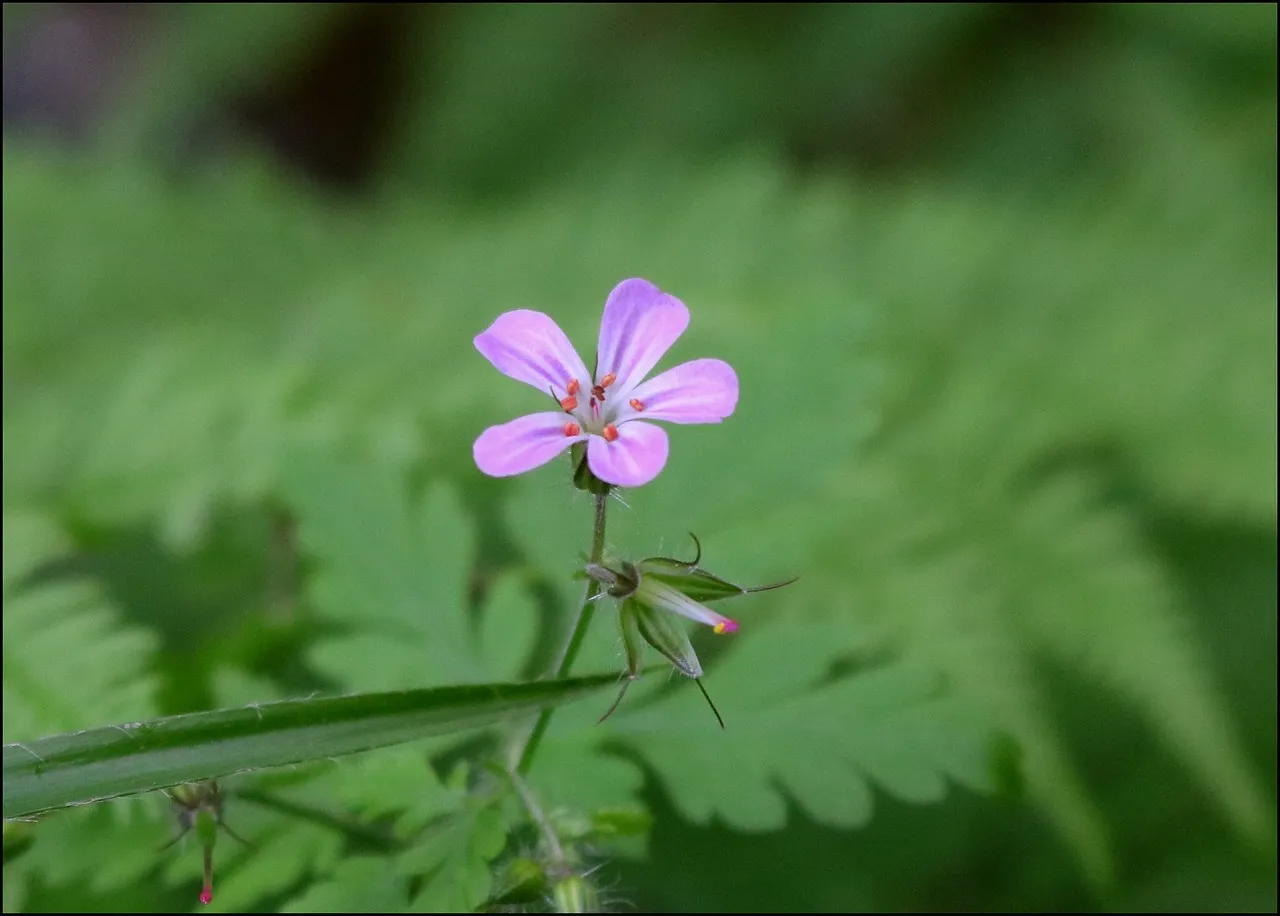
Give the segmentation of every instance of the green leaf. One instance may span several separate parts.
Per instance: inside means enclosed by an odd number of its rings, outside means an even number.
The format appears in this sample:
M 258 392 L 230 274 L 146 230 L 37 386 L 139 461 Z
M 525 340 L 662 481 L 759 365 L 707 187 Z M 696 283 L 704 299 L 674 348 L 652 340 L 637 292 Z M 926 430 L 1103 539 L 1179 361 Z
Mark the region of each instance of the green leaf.
M 401 872 L 425 876 L 425 883 L 409 907 L 410 912 L 464 912 L 473 910 L 489 896 L 493 881 L 490 863 L 504 847 L 509 828 L 501 812 L 493 806 L 470 808 L 464 806 L 459 814 L 397 859 L 396 866 Z
M 365 819 L 389 818 L 396 836 L 407 838 L 441 815 L 454 810 L 458 804 L 456 794 L 441 783 L 428 761 L 428 751 L 417 744 L 380 751 L 347 760 L 335 761 L 330 769 L 306 784 L 307 795 L 331 803 L 336 802 Z
M 227 709 L 95 729 L 4 746 L 4 817 L 23 817 L 53 808 L 86 803 L 232 773 L 351 753 L 485 725 L 591 695 L 613 682 L 613 675 L 526 684 L 493 684 L 277 702 L 243 709 Z
M 901 661 L 870 668 L 827 684 L 821 682 L 839 642 L 831 627 L 786 623 L 741 630 L 726 659 L 710 667 L 704 681 L 724 716 L 727 728 L 721 732 L 694 685 L 678 677 L 664 689 L 636 690 L 607 724 L 596 729 L 583 721 L 594 710 L 571 710 L 558 714 L 547 740 L 548 758 L 582 782 L 591 782 L 597 762 L 588 758 L 573 766 L 558 757 L 557 747 L 563 742 L 579 746 L 620 742 L 634 749 L 656 771 L 684 815 L 704 823 L 715 815 L 737 829 L 762 830 L 782 828 L 787 818 L 779 787 L 819 822 L 848 827 L 864 825 L 871 816 L 873 785 L 901 799 L 924 804 L 942 799 L 948 780 L 986 791 L 994 785 L 989 755 L 996 732 L 978 706 L 949 690 L 927 668 Z M 539 788 L 560 778 L 536 759 L 530 778 Z
M 150 672 L 157 641 L 154 635 L 136 626 L 124 625 L 95 582 L 63 576 L 42 581 L 26 581 L 45 564 L 70 559 L 73 545 L 57 525 L 41 514 L 4 512 L 3 567 L 3 731 L 5 739 L 79 729 L 105 721 L 139 718 L 155 714 L 155 678 Z
M 1106 821 L 1083 783 L 1046 702 L 1044 660 L 1049 658 L 1136 709 L 1200 779 L 1245 837 L 1266 843 L 1266 801 L 1173 583 L 1146 541 L 1137 506 L 1120 499 L 1105 456 L 1052 447 L 1053 431 L 1044 423 L 1009 425 L 1015 370 L 975 360 L 961 383 L 952 375 L 935 391 L 932 406 L 907 417 L 868 453 L 860 473 L 832 487 L 812 564 L 835 610 L 863 615 L 952 679 L 1022 744 L 1028 796 L 1044 808 L 1094 880 L 1105 885 L 1113 875 Z M 995 452 L 980 444 L 1001 437 L 1004 444 Z
M 66 811 L 32 825 L 36 841 L 28 856 L 9 869 L 10 873 L 21 870 L 54 884 L 76 885 L 99 895 L 143 881 L 163 857 L 156 856 L 156 848 L 173 837 L 174 825 L 168 801 L 158 796 L 140 796 L 111 803 Z M 199 855 L 195 852 L 195 862 L 191 880 L 199 881 Z M 108 842 L 113 853 L 106 857 L 101 850 Z
M 403 474 L 384 466 L 342 458 L 316 450 L 296 450 L 290 457 L 285 494 L 298 516 L 301 547 L 318 565 L 308 585 L 309 598 L 318 612 L 341 626 L 358 628 L 354 634 L 320 640 L 310 652 L 316 668 L 352 689 L 389 689 L 415 684 L 462 683 L 518 677 L 533 641 L 538 617 L 520 582 L 511 576 L 494 583 L 485 606 L 480 609 L 481 633 L 468 618 L 467 597 L 475 527 L 453 488 L 440 482 L 431 486 L 421 501 L 410 498 Z
M 285 913 L 393 913 L 403 911 L 407 900 L 408 892 L 406 879 L 396 874 L 392 863 L 383 858 L 351 857 L 339 863 L 328 878 L 313 885 L 303 894 L 293 899 L 280 910 Z
M 213 912 L 248 912 L 264 898 L 286 891 L 303 879 L 329 874 L 341 859 L 345 838 L 337 832 L 299 818 L 283 818 L 274 812 L 250 814 L 250 807 L 239 803 L 234 810 L 233 829 L 254 844 L 252 848 L 222 839 L 216 848 Z M 193 900 L 200 881 L 200 856 L 194 844 L 175 852 L 164 876 L 170 884 L 190 886 Z

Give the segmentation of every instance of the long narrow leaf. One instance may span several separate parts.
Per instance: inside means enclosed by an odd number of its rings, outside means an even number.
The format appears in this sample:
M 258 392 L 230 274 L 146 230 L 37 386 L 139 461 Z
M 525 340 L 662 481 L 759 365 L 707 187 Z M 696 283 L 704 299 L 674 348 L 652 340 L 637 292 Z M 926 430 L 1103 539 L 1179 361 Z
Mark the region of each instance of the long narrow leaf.
M 597 676 L 522 684 L 473 685 L 294 700 L 190 714 L 52 736 L 29 742 L 3 746 L 3 817 L 24 817 L 58 807 L 77 805 L 245 771 L 349 754 L 449 732 L 482 726 L 581 698 L 617 683 L 616 673 Z

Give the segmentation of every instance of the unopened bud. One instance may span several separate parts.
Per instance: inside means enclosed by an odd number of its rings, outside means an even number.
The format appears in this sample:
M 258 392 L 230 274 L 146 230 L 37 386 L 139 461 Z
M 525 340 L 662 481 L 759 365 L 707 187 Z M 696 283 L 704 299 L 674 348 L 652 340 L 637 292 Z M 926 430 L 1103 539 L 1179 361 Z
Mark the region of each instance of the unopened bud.
M 569 449 L 573 468 L 573 483 L 576 488 L 597 495 L 607 495 L 612 489 L 611 485 L 601 480 L 592 473 L 587 460 L 587 446 L 585 442 L 577 442 Z
M 681 673 L 690 678 L 702 677 L 703 670 L 683 624 L 672 615 L 660 612 L 650 605 L 645 603 L 642 595 L 651 590 L 647 588 L 624 603 L 634 614 L 638 631 L 645 641 L 662 655 Z
M 201 903 L 207 905 L 212 902 L 213 851 L 219 828 L 223 829 L 231 836 L 241 842 L 246 843 L 222 821 L 222 804 L 220 790 L 216 781 L 209 780 L 174 787 L 166 793 L 173 803 L 180 833 L 160 849 L 173 845 L 194 827 L 197 838 L 202 848 L 203 868 L 203 883 L 199 898 Z
M 590 913 L 599 911 L 599 898 L 594 888 L 581 876 L 571 875 L 556 882 L 553 888 L 553 903 L 557 913 Z
M 512 906 L 529 904 L 544 899 L 547 892 L 547 874 L 539 863 L 527 857 L 513 859 L 507 867 L 501 879 L 500 888 L 488 901 L 489 906 Z
M 779 588 L 796 582 L 795 578 L 766 586 L 746 587 L 737 585 L 708 572 L 699 565 L 702 554 L 701 544 L 696 535 L 689 533 L 695 544 L 696 554 L 692 560 L 686 561 L 668 557 L 650 557 L 636 564 L 643 576 L 667 584 L 695 602 L 706 602 Z
M 702 554 L 700 542 L 693 536 L 697 552 L 691 561 L 683 561 L 667 557 L 651 557 L 634 564 L 614 556 L 607 556 L 598 563 L 587 563 L 583 569 L 586 576 L 600 583 L 607 594 L 620 600 L 619 623 L 627 659 L 627 678 L 617 699 L 601 720 L 607 719 L 618 706 L 630 682 L 639 676 L 641 664 L 641 640 L 655 648 L 681 673 L 695 680 L 722 727 L 724 723 L 701 682 L 702 668 L 685 628 L 671 615 L 678 615 L 712 627 L 717 634 L 734 633 L 740 628 L 737 622 L 707 607 L 705 602 L 781 587 L 796 580 L 761 587 L 743 588 L 705 571 L 699 565 Z

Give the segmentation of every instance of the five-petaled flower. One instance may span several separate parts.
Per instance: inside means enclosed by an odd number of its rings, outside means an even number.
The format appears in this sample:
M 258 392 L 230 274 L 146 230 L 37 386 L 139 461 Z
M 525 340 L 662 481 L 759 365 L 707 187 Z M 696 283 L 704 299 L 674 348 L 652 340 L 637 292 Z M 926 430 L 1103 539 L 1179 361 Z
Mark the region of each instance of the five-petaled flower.
M 548 315 L 533 310 L 517 310 L 502 314 L 475 341 L 476 348 L 502 373 L 552 395 L 560 409 L 532 414 L 484 430 L 473 446 L 474 459 L 482 472 L 496 477 L 516 475 L 540 466 L 578 442 L 587 442 L 587 463 L 592 473 L 607 484 L 632 487 L 650 483 L 662 469 L 669 453 L 666 431 L 644 419 L 685 424 L 716 423 L 733 414 L 739 394 L 735 371 L 721 359 L 703 359 L 686 362 L 645 381 L 646 376 L 689 325 L 687 306 L 643 279 L 627 279 L 614 288 L 606 302 L 600 330 L 595 373 L 591 375 L 562 330 Z

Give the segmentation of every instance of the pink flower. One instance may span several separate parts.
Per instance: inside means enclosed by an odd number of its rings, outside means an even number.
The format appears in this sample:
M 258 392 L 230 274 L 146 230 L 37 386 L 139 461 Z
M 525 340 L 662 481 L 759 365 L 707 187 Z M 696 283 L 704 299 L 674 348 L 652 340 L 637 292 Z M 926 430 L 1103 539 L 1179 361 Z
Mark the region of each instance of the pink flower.
M 734 413 L 739 385 L 733 368 L 719 359 L 700 359 L 683 363 L 647 381 L 643 380 L 687 327 L 690 315 L 684 303 L 641 278 L 622 281 L 609 295 L 602 318 L 594 377 L 589 372 L 564 333 L 550 317 L 538 311 L 518 310 L 502 314 L 475 341 L 476 348 L 502 373 L 554 396 L 559 409 L 527 415 L 485 430 L 472 447 L 476 464 L 485 473 L 498 478 L 523 473 L 544 464 L 578 442 L 586 442 L 588 466 L 598 479 L 617 486 L 637 487 L 654 479 L 666 463 L 668 452 L 667 432 L 645 419 L 681 423 L 717 423 Z

